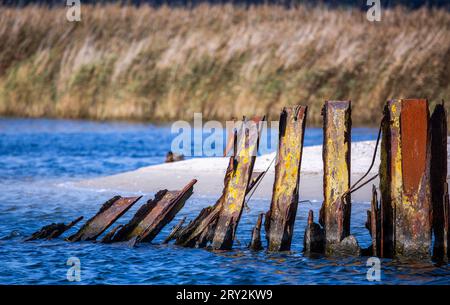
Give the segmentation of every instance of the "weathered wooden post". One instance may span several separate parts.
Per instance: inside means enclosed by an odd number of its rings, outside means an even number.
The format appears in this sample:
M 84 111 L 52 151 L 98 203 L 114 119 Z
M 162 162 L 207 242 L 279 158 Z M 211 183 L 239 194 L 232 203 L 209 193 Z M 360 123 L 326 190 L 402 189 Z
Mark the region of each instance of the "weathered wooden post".
M 304 135 L 307 111 L 307 106 L 284 107 L 280 115 L 278 151 L 275 168 L 275 178 L 270 209 L 266 216 L 265 224 L 266 236 L 269 251 L 288 251 L 290 250 L 299 198 L 298 192 Z
M 325 233 L 325 250 L 326 254 L 332 254 L 341 250 L 341 242 L 350 235 L 351 198 L 349 193 L 347 192 L 350 188 L 350 168 L 351 146 L 351 101 L 326 101 L 322 113 L 324 120 L 323 158 L 324 170 L 323 184 L 324 194 L 324 201 L 320 213 L 319 223 L 323 226 Z M 342 245 L 347 245 L 347 242 Z M 357 245 L 354 245 L 356 250 Z
M 95 240 L 99 236 L 115 222 L 119 218 L 135 204 L 141 197 L 126 197 L 116 196 L 106 202 L 105 202 L 97 214 L 90 219 L 82 226 L 78 232 L 71 236 L 66 239 L 72 242 L 78 241 L 82 241 Z
M 447 236 L 448 232 L 446 226 L 448 221 L 446 213 L 445 200 L 447 172 L 447 114 L 443 104 L 437 104 L 435 107 L 430 119 L 431 131 L 431 189 L 432 211 L 432 222 L 434 237 L 434 242 L 433 257 L 438 260 L 447 260 L 447 252 L 448 247 L 447 242 Z
M 381 148 L 380 185 L 383 214 L 383 257 L 407 257 L 430 258 L 431 236 L 430 156 L 430 136 L 428 102 L 422 99 L 416 100 L 397 100 L 389 101 L 385 108 L 385 115 L 383 121 L 383 134 Z

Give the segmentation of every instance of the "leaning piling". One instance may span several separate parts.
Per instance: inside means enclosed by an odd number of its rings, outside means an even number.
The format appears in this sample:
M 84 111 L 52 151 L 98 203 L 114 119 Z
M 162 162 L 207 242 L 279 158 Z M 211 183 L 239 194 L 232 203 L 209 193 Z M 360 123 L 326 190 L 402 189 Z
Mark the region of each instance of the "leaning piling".
M 224 188 L 221 196 L 215 204 L 202 210 L 198 216 L 185 227 L 180 230 L 176 237 L 176 244 L 185 247 L 194 247 L 203 248 L 210 244 L 212 249 L 217 250 L 228 250 L 232 248 L 236 231 L 242 212 L 251 181 L 253 168 L 256 157 L 258 146 L 261 123 L 261 121 L 244 121 L 239 132 L 235 135 L 237 144 L 235 148 L 236 154 L 230 158 L 224 181 Z
M 251 179 L 253 168 L 257 153 L 260 129 L 260 122 L 248 121 L 243 126 L 241 136 L 238 140 L 237 154 L 233 163 L 237 163 L 231 175 L 225 195 L 222 208 L 218 216 L 217 223 L 212 240 L 211 247 L 216 250 L 228 250 L 232 248 L 233 243 L 238 224 L 241 216 L 248 187 Z
M 139 209 L 130 221 L 130 222 L 121 228 L 112 239 L 113 242 L 128 241 L 136 237 L 138 242 L 151 242 L 166 225 L 171 222 L 176 215 L 182 208 L 187 200 L 193 193 L 193 188 L 197 180 L 193 179 L 182 189 L 174 191 L 162 190 L 158 192 L 153 200 L 150 200 Z
M 110 227 L 113 223 L 130 209 L 142 196 L 136 197 L 126 197 L 116 196 L 104 203 L 100 209 L 97 214 L 90 219 L 82 226 L 78 232 L 71 236 L 66 239 L 71 242 L 80 241 L 85 241 L 94 240 Z

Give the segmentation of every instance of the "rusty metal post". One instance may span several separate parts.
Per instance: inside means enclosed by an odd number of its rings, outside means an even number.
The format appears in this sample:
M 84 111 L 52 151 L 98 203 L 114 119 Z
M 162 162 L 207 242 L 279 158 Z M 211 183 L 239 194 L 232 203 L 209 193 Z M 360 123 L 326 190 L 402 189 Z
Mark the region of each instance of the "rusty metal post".
M 431 130 L 431 164 L 430 168 L 431 174 L 431 183 L 432 215 L 434 239 L 433 257 L 438 260 L 447 260 L 447 232 L 445 226 L 446 221 L 445 208 L 445 193 L 447 174 L 447 114 L 443 104 L 437 104 L 434 109 L 433 113 L 430 120 Z
M 251 244 L 250 242 L 249 249 L 255 251 L 259 251 L 263 249 L 261 241 L 261 231 L 262 221 L 264 214 L 262 213 L 261 212 L 258 216 L 257 222 L 255 226 L 252 231 Z
M 136 197 L 126 197 L 116 196 L 106 202 L 105 202 L 97 214 L 86 222 L 80 229 L 77 233 L 67 238 L 67 240 L 73 242 L 78 241 L 82 241 L 95 240 L 99 236 L 136 203 L 142 196 Z
M 299 196 L 298 191 L 299 185 L 303 143 L 305 129 L 307 110 L 307 106 L 295 106 L 291 107 L 284 107 L 280 115 L 278 151 L 275 168 L 275 178 L 270 209 L 266 215 L 265 226 L 269 251 L 288 251 L 290 250 L 298 204 Z
M 382 152 L 380 170 L 380 189 L 382 194 L 383 216 L 383 256 L 430 258 L 431 236 L 430 156 L 431 145 L 429 122 L 428 101 L 419 99 L 417 100 L 399 100 L 389 101 L 385 108 L 385 116 L 383 122 L 383 129 Z
M 240 136 L 235 133 L 234 145 L 235 151 L 234 156 L 230 157 L 224 180 L 224 188 L 221 196 L 214 205 L 203 209 L 197 217 L 186 226 L 179 230 L 176 236 L 176 244 L 185 247 L 195 247 L 202 248 L 211 243 L 213 249 L 227 250 L 231 248 L 236 230 L 243 208 L 245 196 L 251 188 L 252 174 L 253 166 L 255 162 L 261 123 L 253 121 L 243 123 L 239 132 Z M 257 177 L 253 176 L 252 188 L 261 175 Z
M 380 256 L 380 242 L 381 244 L 380 237 L 381 239 L 380 228 L 381 224 L 380 219 L 380 213 L 377 195 L 377 191 L 375 186 L 373 186 L 373 195 L 371 203 L 371 229 L 372 235 L 373 255 L 376 256 Z
M 324 252 L 325 239 L 324 232 L 320 225 L 314 222 L 314 217 L 313 212 L 314 211 L 310 210 L 308 216 L 308 221 L 304 236 L 304 245 L 303 252 L 308 255 L 313 254 L 320 254 Z
M 169 234 L 163 242 L 163 244 L 167 244 L 168 243 L 172 240 L 176 239 L 176 236 L 177 238 L 179 232 L 181 232 L 184 223 L 186 219 L 186 216 L 185 216 L 174 226 Z
M 366 228 L 369 230 L 372 242 L 371 247 L 371 251 L 370 255 L 380 257 L 381 253 L 381 213 L 378 202 L 378 198 L 376 187 L 373 185 L 372 191 L 371 210 L 367 211 L 367 217 Z
M 30 241 L 40 239 L 45 239 L 49 240 L 58 237 L 71 228 L 76 224 L 83 219 L 83 216 L 81 216 L 76 219 L 67 225 L 63 223 L 57 223 L 59 224 L 54 223 L 47 225 L 43 227 L 38 231 L 33 233 L 31 236 L 27 237 L 24 241 Z
M 163 228 L 166 225 L 170 222 L 184 205 L 187 200 L 193 193 L 193 187 L 197 180 L 193 179 L 180 191 L 168 191 L 166 190 L 160 191 L 156 194 L 154 199 L 149 201 L 139 209 L 129 223 L 124 226 L 112 239 L 115 242 L 124 241 L 128 241 L 137 236 L 137 242 L 151 242 Z
M 324 201 L 321 210 L 319 223 L 323 226 L 325 233 L 325 253 L 332 254 L 343 240 L 350 235 L 351 200 L 350 194 L 346 193 L 350 187 L 350 167 L 351 145 L 351 101 L 326 101 L 322 113 L 324 120 L 323 158 L 324 170 L 323 184 L 324 192 Z
M 260 121 L 256 122 L 252 120 L 244 122 L 237 145 L 237 154 L 234 159 L 234 169 L 230 175 L 226 190 L 222 208 L 219 214 L 215 228 L 211 246 L 214 250 L 231 250 L 237 227 L 241 216 L 248 187 L 250 182 L 254 164 L 256 158 L 258 147 L 260 128 Z
M 450 259 L 450 250 L 448 246 L 449 246 L 450 242 L 450 236 L 449 232 L 450 226 L 450 201 L 448 187 L 448 183 L 445 183 L 444 192 L 444 222 L 445 220 L 444 227 L 444 244 L 446 241 L 445 247 L 447 250 L 447 259 Z
M 381 257 L 392 258 L 394 253 L 394 213 L 396 204 L 401 203 L 401 186 L 402 182 L 401 173 L 401 167 L 396 169 L 396 165 L 401 164 L 400 128 L 401 100 L 392 100 L 387 102 L 383 110 L 382 131 L 382 136 L 380 154 L 381 159 L 379 172 L 380 178 L 381 206 L 382 213 L 381 214 L 382 221 L 381 232 L 382 240 L 380 250 Z
M 105 235 L 100 242 L 103 243 L 111 243 L 113 242 L 113 238 L 117 232 L 119 230 L 124 226 L 122 225 L 118 225 L 115 227 L 106 234 Z

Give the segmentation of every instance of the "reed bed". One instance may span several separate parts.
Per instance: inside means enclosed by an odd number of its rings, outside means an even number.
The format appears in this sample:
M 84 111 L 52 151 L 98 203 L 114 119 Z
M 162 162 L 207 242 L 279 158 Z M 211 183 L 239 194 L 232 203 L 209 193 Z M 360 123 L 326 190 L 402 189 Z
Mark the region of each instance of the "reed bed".
M 321 106 L 326 99 L 351 99 L 353 103 L 353 123 L 377 125 L 384 101 L 391 98 L 424 97 L 435 103 L 450 96 L 450 14 L 447 10 L 429 9 L 409 10 L 399 7 L 383 11 L 382 22 L 369 23 L 363 10 L 300 6 L 289 9 L 278 6 L 264 5 L 245 8 L 228 5 L 202 5 L 194 8 L 142 7 L 112 5 L 82 5 L 82 22 L 68 22 L 65 17 L 67 9 L 38 7 L 12 8 L 0 7 L 0 115 L 9 116 L 164 121 L 183 119 L 191 120 L 194 112 L 203 112 L 203 118 L 225 120 L 243 115 L 269 114 L 269 119 L 277 119 L 281 106 L 299 103 L 309 105 L 308 122 L 315 124 L 321 123 Z

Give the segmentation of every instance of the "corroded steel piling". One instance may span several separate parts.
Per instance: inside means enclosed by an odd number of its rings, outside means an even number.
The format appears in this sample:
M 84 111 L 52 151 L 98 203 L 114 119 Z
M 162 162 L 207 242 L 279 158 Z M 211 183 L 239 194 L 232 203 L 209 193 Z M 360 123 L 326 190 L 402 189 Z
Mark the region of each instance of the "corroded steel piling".
M 43 227 L 38 231 L 33 233 L 31 236 L 27 237 L 24 241 L 30 241 L 40 239 L 51 239 L 56 238 L 58 237 L 71 228 L 77 223 L 83 219 L 83 216 L 81 216 L 76 219 L 67 225 L 63 223 L 57 223 L 59 224 L 54 223 L 47 225 Z
M 379 257 L 381 254 L 381 211 L 378 202 L 378 198 L 377 191 L 375 186 L 373 186 L 372 191 L 371 210 L 367 211 L 367 218 L 366 227 L 369 231 L 371 238 L 372 242 L 370 250 L 370 255 Z
M 245 196 L 248 192 L 257 151 L 260 128 L 260 122 L 251 121 L 247 121 L 240 127 L 239 136 L 235 133 L 235 152 L 234 156 L 230 157 L 224 180 L 224 188 L 221 196 L 214 205 L 203 209 L 197 217 L 177 233 L 176 240 L 177 245 L 188 247 L 197 247 L 201 248 L 206 247 L 208 243 L 212 243 L 212 248 L 223 250 L 231 249 L 238 222 L 240 218 L 244 204 Z
M 238 138 L 237 154 L 234 160 L 234 169 L 230 176 L 222 207 L 217 220 L 217 224 L 215 229 L 211 247 L 217 250 L 226 250 L 231 249 L 234 239 L 236 231 L 242 212 L 249 182 L 250 182 L 254 164 L 257 155 L 260 126 L 259 122 L 251 121 L 247 121 L 243 126 L 239 140 Z
M 450 251 L 449 247 L 450 243 L 450 236 L 449 232 L 450 226 L 450 201 L 448 189 L 448 183 L 445 184 L 444 193 L 444 217 L 445 215 L 444 222 L 444 244 L 446 241 L 445 247 L 447 251 L 447 258 L 450 259 Z
M 129 223 L 119 230 L 113 238 L 114 242 L 131 240 L 132 238 L 137 237 L 138 242 L 150 242 L 154 239 L 164 226 L 170 222 L 184 205 L 187 200 L 193 193 L 193 187 L 197 180 L 193 179 L 180 191 L 170 191 L 166 190 L 160 191 L 156 194 L 154 199 L 150 200 L 139 209 Z
M 163 244 L 166 244 L 170 242 L 171 240 L 176 239 L 176 238 L 181 230 L 186 219 L 186 216 L 185 216 L 173 227 L 170 233 L 163 242 Z
M 430 157 L 430 147 L 431 141 L 429 123 L 428 101 L 419 99 L 417 100 L 397 100 L 389 101 L 385 108 L 385 115 L 383 121 L 383 135 L 381 147 L 380 185 L 383 213 L 383 257 L 409 257 L 426 258 L 430 257 L 431 235 Z
M 314 211 L 310 210 L 308 216 L 308 221 L 304 236 L 304 243 L 303 252 L 308 255 L 313 254 L 320 254 L 324 252 L 325 239 L 324 232 L 320 225 L 314 222 L 314 217 L 313 212 Z
M 288 251 L 290 250 L 298 204 L 299 196 L 298 192 L 304 135 L 307 111 L 307 106 L 284 107 L 280 115 L 278 151 L 275 168 L 275 178 L 270 209 L 266 215 L 265 226 L 269 251 Z
M 119 230 L 124 226 L 122 225 L 118 225 L 115 227 L 106 234 L 105 235 L 100 242 L 103 243 L 111 243 L 113 242 L 113 238 L 118 230 Z
M 66 239 L 72 242 L 78 241 L 82 241 L 95 240 L 99 236 L 115 222 L 119 218 L 139 200 L 142 196 L 136 197 L 129 197 L 127 198 L 119 196 L 116 196 L 106 202 L 105 202 L 97 214 L 86 222 L 80 229 L 78 232 Z
M 401 203 L 401 186 L 402 182 L 401 171 L 401 157 L 400 134 L 400 124 L 401 100 L 392 100 L 387 102 L 383 110 L 382 131 L 382 136 L 380 154 L 381 159 L 379 172 L 380 180 L 381 204 L 382 229 L 381 257 L 392 257 L 394 252 L 394 216 L 395 206 Z
M 324 120 L 323 158 L 324 168 L 324 175 L 323 179 L 324 193 L 324 201 L 321 209 L 319 222 L 323 226 L 325 233 L 325 250 L 327 254 L 333 254 L 343 240 L 350 235 L 351 198 L 348 192 L 350 185 L 351 127 L 351 101 L 326 101 L 322 113 Z
M 447 237 L 446 222 L 448 222 L 445 205 L 445 199 L 447 172 L 447 114 L 443 104 L 437 104 L 435 107 L 430 119 L 431 131 L 431 164 L 430 168 L 431 174 L 431 189 L 432 211 L 432 222 L 434 238 L 434 242 L 433 257 L 438 260 L 447 259 Z
M 248 248 L 254 251 L 258 251 L 263 249 L 261 241 L 261 231 L 262 221 L 264 214 L 262 213 L 261 212 L 258 216 L 257 222 L 255 226 L 252 231 L 251 242 Z

